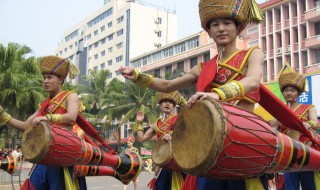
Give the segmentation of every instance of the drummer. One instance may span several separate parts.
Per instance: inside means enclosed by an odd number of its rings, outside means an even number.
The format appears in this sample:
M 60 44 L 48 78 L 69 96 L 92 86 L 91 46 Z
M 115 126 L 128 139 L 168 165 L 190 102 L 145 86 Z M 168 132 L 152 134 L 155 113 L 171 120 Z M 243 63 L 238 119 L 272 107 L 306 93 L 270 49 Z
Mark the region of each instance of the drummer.
M 175 91 L 171 93 L 163 93 L 157 92 L 157 99 L 162 113 L 160 118 L 156 121 L 154 125 L 151 125 L 149 129 L 144 133 L 143 126 L 144 115 L 143 112 L 138 112 L 136 118 L 136 127 L 133 127 L 135 132 L 137 133 L 137 137 L 139 142 L 143 142 L 149 140 L 155 135 L 157 135 L 158 139 L 162 140 L 166 142 L 170 142 L 172 137 L 172 130 L 173 125 L 176 121 L 178 115 L 174 113 L 176 104 L 182 97 L 178 91 Z M 183 175 L 179 172 L 167 170 L 163 168 L 158 176 L 155 185 L 157 190 L 177 189 L 181 189 L 183 182 Z M 178 177 L 174 179 L 177 181 L 172 184 L 172 179 L 173 172 L 175 173 L 174 175 Z
M 46 56 L 41 58 L 40 63 L 40 68 L 44 81 L 44 90 L 50 94 L 46 101 L 42 102 L 39 109 L 25 121 L 21 121 L 12 117 L 0 107 L 0 123 L 6 123 L 14 127 L 23 131 L 30 126 L 35 126 L 43 121 L 48 122 L 72 131 L 73 125 L 76 121 L 79 109 L 79 102 L 78 95 L 73 91 L 67 92 L 62 90 L 62 84 L 69 73 L 69 78 L 73 78 L 80 72 L 69 60 L 54 56 Z M 72 179 L 73 173 L 73 166 L 68 168 L 62 167 L 54 167 L 37 164 L 31 175 L 30 180 L 26 182 L 22 189 L 34 189 L 38 190 L 49 189 L 76 189 L 75 183 Z M 86 185 L 85 181 L 79 181 L 80 187 L 77 187 L 77 189 L 86 189 Z M 65 175 L 69 173 L 69 175 Z
M 317 111 L 313 104 L 299 104 L 296 99 L 305 91 L 306 81 L 306 77 L 297 73 L 292 69 L 287 62 L 282 70 L 279 75 L 279 86 L 287 105 L 298 117 L 302 121 L 305 128 L 309 130 L 312 134 L 316 134 L 315 130 L 318 128 Z M 302 172 L 292 172 L 284 174 L 284 189 L 299 190 L 301 185 L 302 190 L 315 190 L 320 188 L 320 177 L 319 172 L 307 171 Z M 302 142 L 319 150 L 319 147 L 315 147 L 308 138 L 307 138 L 299 132 L 295 130 L 288 128 L 277 121 L 274 119 L 269 122 L 273 127 L 279 130 L 294 139 Z
M 192 106 L 197 99 L 217 99 L 234 103 L 249 111 L 253 111 L 254 103 L 259 101 L 260 96 L 259 91 L 259 85 L 262 78 L 264 58 L 262 50 L 257 47 L 253 47 L 248 50 L 241 50 L 236 47 L 237 36 L 242 32 L 249 22 L 258 23 L 264 18 L 262 12 L 254 0 L 246 0 L 200 0 L 199 5 L 199 9 L 201 24 L 202 28 L 207 31 L 210 37 L 214 40 L 218 53 L 214 58 L 207 62 L 198 64 L 183 76 L 172 80 L 167 80 L 158 78 L 139 72 L 131 66 L 125 67 L 120 67 L 121 74 L 127 79 L 131 80 L 139 86 L 144 88 L 148 87 L 161 92 L 169 92 L 189 87 L 196 84 L 197 88 L 197 93 L 192 96 L 188 101 L 188 107 Z M 228 189 L 237 190 L 252 189 L 256 190 L 263 189 L 259 179 L 257 178 L 244 181 L 245 180 L 209 180 L 203 178 L 199 178 L 198 189 L 211 189 L 220 190 Z M 267 189 L 267 182 L 263 187 Z

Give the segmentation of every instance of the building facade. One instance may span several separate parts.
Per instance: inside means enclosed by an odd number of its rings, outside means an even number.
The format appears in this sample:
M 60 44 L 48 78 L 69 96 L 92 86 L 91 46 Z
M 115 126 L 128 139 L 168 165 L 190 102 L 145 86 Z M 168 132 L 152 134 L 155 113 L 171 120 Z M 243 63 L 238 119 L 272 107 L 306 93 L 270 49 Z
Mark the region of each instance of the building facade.
M 258 43 L 260 47 L 265 53 L 264 78 L 264 82 L 276 80 L 283 63 L 287 62 L 298 72 L 302 74 L 306 73 L 310 74 L 319 72 L 320 68 L 320 0 L 270 0 L 260 5 L 265 15 L 265 18 L 263 22 L 257 26 L 249 26 L 247 29 L 247 34 L 250 38 L 247 44 Z
M 177 18 L 175 12 L 158 7 L 148 6 L 134 1 L 120 0 L 106 0 L 104 6 L 87 18 L 68 30 L 63 37 L 55 54 L 62 57 L 68 58 L 78 65 L 80 69 L 80 76 L 88 74 L 90 70 L 108 69 L 110 73 L 108 79 L 114 78 L 119 76 L 119 80 L 125 80 L 119 74 L 118 70 L 121 65 L 129 65 L 129 59 L 166 45 L 177 40 Z M 83 78 L 79 77 L 74 82 L 84 83 Z

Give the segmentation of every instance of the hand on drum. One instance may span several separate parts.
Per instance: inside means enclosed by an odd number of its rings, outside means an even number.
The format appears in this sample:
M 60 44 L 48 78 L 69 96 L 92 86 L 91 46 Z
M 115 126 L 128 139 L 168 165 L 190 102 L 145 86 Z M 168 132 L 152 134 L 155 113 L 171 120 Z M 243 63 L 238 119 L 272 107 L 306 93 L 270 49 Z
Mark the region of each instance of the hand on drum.
M 143 122 L 144 118 L 144 113 L 140 111 L 138 111 L 136 116 L 136 120 L 139 122 Z
M 134 70 L 134 67 L 130 66 L 129 67 L 121 66 L 119 69 L 120 73 L 122 74 L 124 78 L 131 80 L 132 80 L 137 76 L 135 76 L 136 74 Z
M 195 100 L 201 99 L 199 100 L 208 99 L 215 99 L 219 100 L 220 98 L 218 94 L 214 92 L 210 93 L 206 92 L 197 92 L 197 93 L 190 97 L 187 103 L 187 104 L 189 108 L 197 101 Z
M 48 121 L 47 117 L 45 116 L 36 116 L 32 121 L 32 122 L 35 128 L 37 125 L 38 124 L 42 121 Z
M 172 138 L 173 137 L 169 134 L 165 134 L 161 139 L 165 141 L 166 142 L 170 142 Z
M 278 130 L 280 126 L 281 123 L 275 119 L 274 118 L 270 120 L 269 123 L 272 127 Z

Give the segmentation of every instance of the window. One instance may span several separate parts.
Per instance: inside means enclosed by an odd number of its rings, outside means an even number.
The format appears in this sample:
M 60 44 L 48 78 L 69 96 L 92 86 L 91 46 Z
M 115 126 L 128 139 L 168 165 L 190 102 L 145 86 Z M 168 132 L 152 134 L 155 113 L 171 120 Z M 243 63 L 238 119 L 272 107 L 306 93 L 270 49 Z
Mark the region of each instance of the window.
M 175 53 L 178 54 L 183 52 L 187 50 L 186 49 L 185 43 L 182 43 L 175 46 Z
M 258 45 L 258 40 L 252 40 L 254 41 L 250 41 L 249 40 L 248 45 L 249 48 L 254 46 Z
M 123 60 L 123 56 L 122 55 L 117 57 L 116 58 L 116 63 L 121 62 Z
M 105 50 L 101 52 L 101 57 L 104 57 L 105 55 Z
M 73 45 L 71 45 L 68 47 L 72 50 L 73 49 Z
M 105 68 L 105 63 L 101 63 L 103 64 L 100 64 L 100 68 L 103 69 Z
M 198 58 L 196 57 L 190 59 L 190 64 L 191 68 L 192 68 L 198 64 Z
M 111 48 L 108 48 L 108 53 L 112 53 L 113 51 L 113 47 L 109 47 Z
M 123 42 L 116 44 L 116 49 L 121 49 L 123 45 Z
M 165 69 L 166 69 L 166 73 L 171 74 L 172 72 L 172 65 L 168 65 L 170 66 L 166 66 Z
M 67 42 L 77 36 L 78 36 L 78 30 L 77 30 L 73 32 L 69 35 L 65 37 L 65 42 Z
M 113 8 L 111 8 L 107 10 L 98 16 L 96 17 L 92 20 L 87 23 L 88 28 L 89 28 L 103 20 L 109 16 L 113 13 Z
M 104 37 L 101 41 L 101 45 L 105 44 L 106 40 Z
M 162 18 L 160 17 L 158 17 L 158 24 L 162 24 Z
M 123 23 L 124 17 L 125 16 L 120 16 L 122 17 L 117 18 L 117 24 L 121 23 L 122 21 Z
M 160 69 L 156 69 L 154 72 L 155 77 L 160 78 Z
M 91 39 L 91 34 L 90 34 L 86 36 L 87 41 L 88 40 Z
M 99 45 L 97 41 L 95 44 L 94 42 L 94 46 L 96 49 Z
M 116 32 L 117 34 L 117 36 L 121 36 L 123 33 L 123 29 L 121 29 Z
M 210 59 L 210 52 L 208 52 L 203 55 L 204 62 L 208 62 Z
M 98 54 L 95 54 L 94 57 L 95 60 L 99 59 L 98 58 Z
M 112 27 L 112 21 L 107 24 L 108 28 Z
M 320 49 L 317 49 L 315 50 L 315 61 L 316 63 L 320 63 Z M 305 56 L 306 58 L 307 56 Z M 305 54 L 306 55 L 306 54 Z
M 162 31 L 159 30 L 157 33 L 157 36 L 160 37 L 162 36 Z
M 112 73 L 111 72 L 107 75 L 107 79 L 113 78 L 112 77 Z
M 100 28 L 101 30 L 102 33 L 105 29 L 105 26 L 103 26 Z
M 258 26 L 256 26 L 251 28 L 250 27 L 247 31 L 247 34 L 250 34 L 258 32 Z
M 120 71 L 118 70 L 115 72 L 117 77 L 118 76 L 120 75 Z
M 177 64 L 177 68 L 180 72 L 184 72 L 184 62 L 182 62 L 184 61 L 180 62 Z
M 98 30 L 95 30 L 94 32 L 94 36 L 97 36 L 98 34 Z
M 64 49 L 65 53 L 67 52 L 67 48 Z
M 320 35 L 320 22 L 316 22 L 315 25 L 315 35 Z
M 198 37 L 187 41 L 186 43 L 187 43 L 188 50 L 195 49 L 193 48 L 199 47 L 199 38 Z
M 113 38 L 113 34 L 111 34 L 108 36 L 107 37 L 110 42 Z
M 108 66 L 111 66 L 112 64 L 112 60 L 109 60 L 108 62 Z
M 98 70 L 98 67 L 96 66 L 95 65 L 94 70 Z

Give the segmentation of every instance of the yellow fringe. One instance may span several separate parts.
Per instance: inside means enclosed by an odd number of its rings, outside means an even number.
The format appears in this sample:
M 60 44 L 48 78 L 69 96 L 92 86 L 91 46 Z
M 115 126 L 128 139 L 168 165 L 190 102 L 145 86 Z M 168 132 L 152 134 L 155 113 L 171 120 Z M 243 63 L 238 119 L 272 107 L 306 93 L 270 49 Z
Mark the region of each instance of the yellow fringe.
M 80 72 L 79 68 L 70 61 L 69 62 L 69 78 L 74 79 Z
M 314 172 L 314 181 L 316 189 L 319 190 L 320 188 L 320 172 L 316 171 L 318 172 Z
M 264 190 L 264 189 L 259 178 L 249 178 L 251 179 L 246 179 L 245 182 L 246 190 Z
M 182 186 L 184 181 L 182 176 L 180 172 L 172 171 L 172 181 L 171 190 L 181 190 Z
M 64 172 L 64 176 L 65 186 L 66 190 L 77 190 L 73 181 L 70 176 L 70 175 L 69 171 L 67 167 L 63 167 Z
M 247 15 L 247 19 L 249 23 L 260 23 L 264 18 L 263 12 L 262 11 L 259 7 L 259 6 L 256 2 L 256 0 L 251 0 L 250 5 L 249 11 Z

